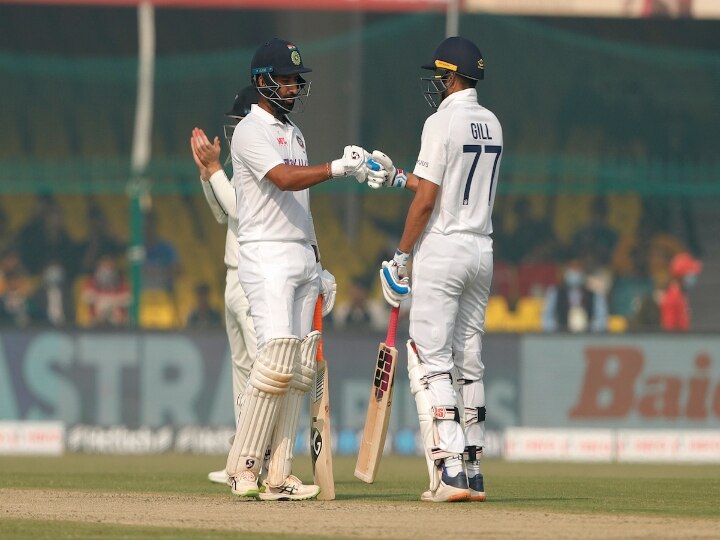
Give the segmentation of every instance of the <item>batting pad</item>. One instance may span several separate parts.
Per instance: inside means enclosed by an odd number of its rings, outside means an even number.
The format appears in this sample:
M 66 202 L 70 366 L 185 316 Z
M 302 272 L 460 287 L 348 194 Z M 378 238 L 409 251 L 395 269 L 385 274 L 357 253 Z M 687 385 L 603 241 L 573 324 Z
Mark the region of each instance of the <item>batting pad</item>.
M 291 472 L 294 442 L 297 430 L 299 415 L 304 394 L 311 389 L 314 383 L 317 362 L 316 357 L 319 342 L 321 335 L 319 331 L 312 331 L 303 340 L 300 346 L 300 353 L 293 371 L 293 375 L 288 392 L 281 400 L 280 408 L 271 443 L 272 451 L 271 459 L 268 468 L 268 484 L 274 488 L 282 485 Z
M 423 382 L 426 376 L 426 371 L 424 366 L 420 362 L 412 340 L 407 340 L 407 358 L 408 372 L 411 392 L 415 400 L 419 420 L 420 430 L 425 450 L 423 453 L 425 457 L 430 480 L 430 490 L 436 490 L 440 479 L 433 459 L 431 459 L 429 451 L 435 446 L 435 438 L 433 428 L 433 417 L 431 413 L 432 406 L 428 398 L 427 391 Z
M 234 441 L 229 454 L 226 469 L 228 475 L 233 476 L 244 470 L 250 470 L 257 476 L 260 470 L 265 452 L 277 419 L 281 401 L 289 388 L 301 342 L 299 338 L 293 337 L 272 338 L 259 354 L 253 366 L 243 398 L 241 411 Z
M 485 398 L 484 383 L 482 379 L 477 381 L 465 381 L 460 387 L 464 408 L 464 427 L 467 444 L 471 446 L 483 447 L 485 443 Z

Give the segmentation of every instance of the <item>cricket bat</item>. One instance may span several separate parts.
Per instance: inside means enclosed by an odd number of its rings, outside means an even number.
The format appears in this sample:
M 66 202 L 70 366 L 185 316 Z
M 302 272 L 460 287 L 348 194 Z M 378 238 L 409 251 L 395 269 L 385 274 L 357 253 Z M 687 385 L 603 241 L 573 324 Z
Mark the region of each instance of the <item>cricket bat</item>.
M 314 483 L 320 487 L 320 491 L 317 497 L 318 500 L 335 500 L 335 493 L 332 454 L 328 372 L 323 351 L 322 335 L 318 345 L 316 358 L 317 366 L 314 386 L 311 392 L 310 414 L 311 418 L 310 435 L 310 450 L 314 479 Z M 319 296 L 315 309 L 313 329 L 322 332 L 322 296 Z
M 390 418 L 395 370 L 397 362 L 397 350 L 395 346 L 396 333 L 398 321 L 399 307 L 395 307 L 391 312 L 387 336 L 385 342 L 380 343 L 379 347 L 366 418 L 354 474 L 359 479 L 368 483 L 373 483 L 375 479 L 384 447 Z

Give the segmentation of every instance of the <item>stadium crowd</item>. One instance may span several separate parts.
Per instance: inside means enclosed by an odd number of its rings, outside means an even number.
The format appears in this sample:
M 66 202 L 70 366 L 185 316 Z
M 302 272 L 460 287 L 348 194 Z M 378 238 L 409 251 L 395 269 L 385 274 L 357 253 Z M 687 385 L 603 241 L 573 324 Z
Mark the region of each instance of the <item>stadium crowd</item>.
M 659 331 L 682 331 L 692 329 L 686 293 L 702 270 L 702 263 L 689 253 L 700 251 L 691 236 L 673 234 L 666 218 L 668 210 L 661 201 L 641 198 L 636 227 L 631 234 L 612 225 L 609 197 L 597 196 L 588 201 L 586 223 L 558 235 L 556 198 L 545 196 L 500 196 L 494 219 L 495 276 L 488 314 L 488 331 L 586 332 Z M 7 327 L 74 326 L 97 328 L 129 327 L 132 296 L 128 273 L 127 244 L 121 231 L 113 231 L 102 207 L 89 195 L 85 197 L 84 237 L 77 241 L 68 231 L 67 221 L 81 216 L 67 216 L 55 195 L 36 195 L 33 209 L 24 222 L 13 228 L 0 204 L 0 325 Z M 175 242 L 159 234 L 155 209 L 145 216 L 144 231 L 143 298 L 164 297 L 176 313 L 159 324 L 168 328 L 204 328 L 221 326 L 219 291 L 223 283 L 212 284 L 182 267 Z M 367 265 L 356 267 L 340 284 L 337 307 L 328 323 L 338 328 L 353 327 L 383 328 L 385 315 L 375 278 L 375 261 L 371 256 Z M 399 226 L 384 212 L 381 219 L 370 216 L 373 230 L 390 244 Z M 180 307 L 176 282 L 181 276 L 190 281 L 190 299 Z M 187 215 L 190 223 L 198 217 Z M 323 249 L 332 254 L 333 246 Z

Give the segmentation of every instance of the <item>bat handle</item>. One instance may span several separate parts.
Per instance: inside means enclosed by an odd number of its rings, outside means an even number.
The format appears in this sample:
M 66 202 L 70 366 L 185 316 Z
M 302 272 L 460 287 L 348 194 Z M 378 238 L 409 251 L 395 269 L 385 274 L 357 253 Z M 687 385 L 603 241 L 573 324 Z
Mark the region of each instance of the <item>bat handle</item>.
M 318 331 L 322 333 L 323 326 L 322 319 L 322 312 L 323 296 L 320 294 L 318 297 L 315 307 L 313 323 L 313 329 Z M 323 349 L 322 338 L 321 336 L 318 346 L 316 357 L 317 360 L 320 360 L 324 358 Z
M 385 342 L 388 347 L 395 347 L 396 334 L 398 322 L 399 311 L 399 307 L 393 307 L 391 311 L 388 329 L 387 337 Z

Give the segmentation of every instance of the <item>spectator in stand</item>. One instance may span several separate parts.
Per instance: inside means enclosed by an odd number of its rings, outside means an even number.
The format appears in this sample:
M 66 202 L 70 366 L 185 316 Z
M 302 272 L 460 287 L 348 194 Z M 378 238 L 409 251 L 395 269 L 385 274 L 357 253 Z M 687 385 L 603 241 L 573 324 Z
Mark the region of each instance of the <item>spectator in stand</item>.
M 143 289 L 156 289 L 163 290 L 173 295 L 175 290 L 175 281 L 180 271 L 179 260 L 176 248 L 168 241 L 159 236 L 157 228 L 157 215 L 151 211 L 146 214 L 145 219 L 144 237 L 146 254 L 143 269 Z
M 114 257 L 104 256 L 99 259 L 94 274 L 85 282 L 81 295 L 81 301 L 89 308 L 90 326 L 97 327 L 122 327 L 127 325 L 129 321 L 128 309 L 131 302 L 131 293 L 129 285 L 118 266 Z
M 353 277 L 350 281 L 347 300 L 337 305 L 333 311 L 332 323 L 338 328 L 348 327 L 353 329 L 360 328 L 376 330 L 382 329 L 387 323 L 386 309 L 384 302 L 374 300 L 370 298 L 370 284 L 374 276 L 374 271 L 372 276 Z
M 508 234 L 504 240 L 504 248 L 501 248 L 505 259 L 514 264 L 519 264 L 525 262 L 549 261 L 553 259 L 556 249 L 556 241 L 552 227 L 548 220 L 534 217 L 531 212 L 530 199 L 525 197 L 519 197 L 515 203 L 514 207 L 516 218 L 516 226 L 512 233 Z
M 667 219 L 668 210 L 666 205 L 645 199 L 639 225 L 635 235 L 626 236 L 619 241 L 614 252 L 612 266 L 615 277 L 611 293 L 612 301 L 612 312 L 633 317 L 642 304 L 646 304 L 659 294 L 656 292 L 664 290 L 670 279 L 669 262 L 677 254 L 688 250 L 684 245 L 670 230 Z M 650 325 L 653 319 L 652 304 L 647 304 L 649 310 L 646 314 Z
M 702 263 L 685 251 L 674 256 L 670 263 L 670 269 L 671 279 L 660 299 L 660 319 L 662 329 L 668 331 L 689 331 L 691 318 L 687 291 L 696 284 L 697 278 L 703 267 Z
M 204 282 L 198 284 L 195 288 L 195 306 L 190 313 L 187 320 L 187 328 L 200 328 L 204 329 L 211 328 L 218 328 L 222 326 L 222 318 L 219 311 L 212 306 L 210 302 L 210 286 Z
M 586 283 L 585 269 L 580 259 L 572 259 L 566 264 L 563 276 L 563 282 L 559 285 L 548 288 L 545 299 L 543 317 L 543 330 L 547 332 L 563 331 L 578 332 L 601 332 L 607 330 L 608 309 L 606 297 L 591 290 Z
M 33 275 L 40 275 L 48 264 L 53 261 L 59 261 L 66 270 L 68 280 L 73 281 L 79 268 L 77 243 L 71 238 L 66 229 L 62 209 L 52 197 L 40 195 L 35 216 L 18 234 L 17 247 L 23 264 L 29 273 Z
M 11 250 L 0 258 L 0 326 L 9 326 L 24 327 L 29 323 L 28 305 L 28 298 L 32 289 L 31 281 L 23 265 L 17 252 Z
M 590 222 L 584 227 L 578 230 L 574 235 L 571 246 L 571 252 L 575 254 L 582 259 L 590 270 L 594 270 L 598 268 L 609 268 L 613 252 L 618 241 L 618 234 L 608 223 L 608 211 L 606 199 L 600 195 L 592 201 Z
M 30 298 L 29 302 L 30 310 L 30 318 L 33 324 L 48 325 L 55 327 L 61 327 L 74 322 L 75 318 L 73 295 L 71 288 L 65 277 L 66 273 L 61 263 L 52 260 L 43 271 L 42 282 Z
M 92 274 L 97 265 L 98 260 L 105 255 L 117 257 L 123 254 L 126 249 L 126 244 L 115 236 L 110 229 L 109 223 L 105 214 L 100 206 L 93 202 L 88 205 L 87 218 L 88 231 L 87 238 L 79 244 L 80 267 L 81 273 Z

